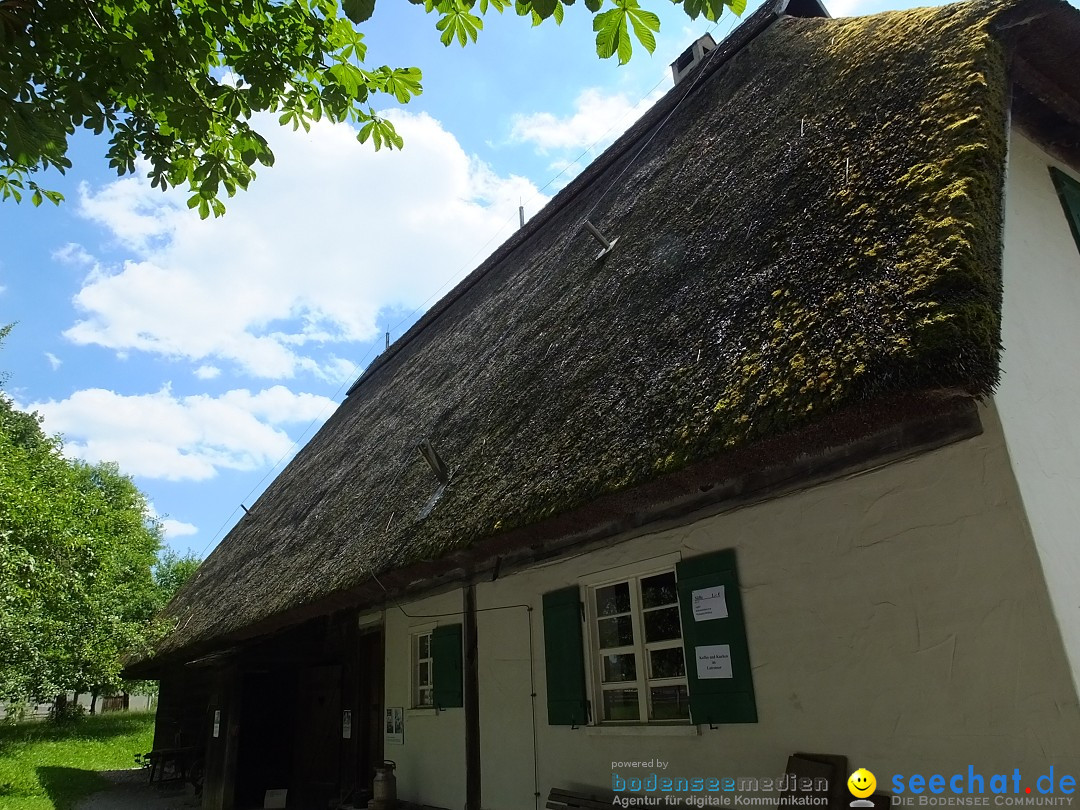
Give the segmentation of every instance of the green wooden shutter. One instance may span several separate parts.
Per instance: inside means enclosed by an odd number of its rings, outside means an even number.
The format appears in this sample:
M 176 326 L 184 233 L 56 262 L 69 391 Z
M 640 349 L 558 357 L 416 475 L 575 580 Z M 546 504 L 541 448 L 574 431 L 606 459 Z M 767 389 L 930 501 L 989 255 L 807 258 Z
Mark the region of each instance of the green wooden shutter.
M 432 659 L 433 701 L 437 709 L 463 707 L 463 657 L 462 624 L 454 624 L 435 627 L 431 635 Z
M 543 610 L 548 719 L 549 725 L 585 725 L 588 720 L 588 705 L 585 682 L 585 664 L 583 647 L 581 603 L 578 586 L 572 586 L 543 595 Z
M 1080 250 L 1080 182 L 1052 166 L 1050 172 L 1062 204 L 1075 241 Z
M 692 721 L 697 724 L 757 723 L 757 715 L 749 653 L 734 551 L 726 551 L 690 558 L 679 563 L 676 569 Z M 693 592 L 723 586 L 728 617 L 695 620 L 693 605 Z M 709 651 L 700 648 L 718 647 L 726 645 L 730 654 L 731 677 L 698 678 L 698 655 Z

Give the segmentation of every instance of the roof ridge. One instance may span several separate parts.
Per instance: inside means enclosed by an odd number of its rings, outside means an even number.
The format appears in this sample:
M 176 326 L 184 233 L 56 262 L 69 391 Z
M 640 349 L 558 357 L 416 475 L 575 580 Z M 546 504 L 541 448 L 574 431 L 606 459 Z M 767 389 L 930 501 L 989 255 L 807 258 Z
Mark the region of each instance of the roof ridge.
M 584 168 L 580 174 L 558 193 L 533 217 L 500 245 L 453 288 L 435 302 L 401 337 L 373 359 L 345 393 L 347 399 L 365 382 L 397 355 L 477 283 L 518 248 L 523 246 L 552 219 L 600 179 L 604 171 L 625 155 L 655 127 L 662 127 L 668 115 L 700 88 L 701 82 L 711 76 L 785 13 L 793 2 L 817 8 L 825 17 L 829 14 L 819 0 L 768 0 L 737 26 L 702 61 L 700 67 L 687 74 L 689 86 L 673 86 L 610 146 Z

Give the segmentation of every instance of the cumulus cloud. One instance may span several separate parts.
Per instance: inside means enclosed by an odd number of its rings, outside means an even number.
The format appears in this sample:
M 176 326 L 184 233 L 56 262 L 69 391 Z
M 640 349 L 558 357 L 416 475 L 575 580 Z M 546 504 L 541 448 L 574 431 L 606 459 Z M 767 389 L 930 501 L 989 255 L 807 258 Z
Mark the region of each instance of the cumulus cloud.
M 215 366 L 209 365 L 201 365 L 193 373 L 198 379 L 205 380 L 209 380 L 217 378 L 221 373 L 221 369 Z
M 94 260 L 90 253 L 80 244 L 72 242 L 67 244 L 53 252 L 52 257 L 53 259 L 62 263 L 77 266 L 86 266 L 94 264 Z
M 119 352 L 142 351 L 197 362 L 207 370 L 225 363 L 251 375 L 274 379 L 290 378 L 303 371 L 331 380 L 345 376 L 342 359 L 316 357 L 329 345 L 368 341 L 378 335 L 377 314 L 387 307 L 412 309 L 452 276 L 465 274 L 512 231 L 519 198 L 536 195 L 534 184 L 522 177 L 496 175 L 487 165 L 466 154 L 456 139 L 429 115 L 398 112 L 391 115 L 407 144 L 404 152 L 378 152 L 356 142 L 353 128 L 319 121 L 309 132 L 292 132 L 265 118 L 258 122 L 269 136 L 278 161 L 273 169 L 263 169 L 250 190 L 228 201 L 229 211 L 222 219 L 201 221 L 185 205 L 185 192 L 160 193 L 141 178 L 124 178 L 100 188 L 81 187 L 79 209 L 83 216 L 102 225 L 128 257 L 117 266 L 94 265 L 73 302 L 82 315 L 64 334 L 77 344 L 97 344 Z
M 150 517 L 157 520 L 163 531 L 166 540 L 174 539 L 178 537 L 195 535 L 199 532 L 198 527 L 193 524 L 171 518 L 160 514 L 153 502 L 147 504 Z
M 180 537 L 194 535 L 198 533 L 198 527 L 192 524 L 176 520 L 169 518 L 161 520 L 161 525 L 166 539 L 169 540 Z
M 124 395 L 105 389 L 79 390 L 66 399 L 31 403 L 26 409 L 38 411 L 44 418 L 46 431 L 64 434 L 66 454 L 91 462 L 116 461 L 125 473 L 153 479 L 202 481 L 214 477 L 221 469 L 250 470 L 271 465 L 292 452 L 294 442 L 283 426 L 321 422 L 331 414 L 336 404 L 324 396 L 293 392 L 279 385 L 254 393 L 245 389 L 231 390 L 219 396 L 197 395 L 177 397 L 166 387 L 153 394 Z
M 574 101 L 574 112 L 567 116 L 559 116 L 546 112 L 513 115 L 511 122 L 511 140 L 520 143 L 532 143 L 542 155 L 554 151 L 596 146 L 597 151 L 607 147 L 648 109 L 664 91 L 659 88 L 637 104 L 622 93 L 611 93 L 598 88 L 590 88 L 581 92 Z M 561 163 L 565 167 L 565 161 L 556 161 L 553 166 Z

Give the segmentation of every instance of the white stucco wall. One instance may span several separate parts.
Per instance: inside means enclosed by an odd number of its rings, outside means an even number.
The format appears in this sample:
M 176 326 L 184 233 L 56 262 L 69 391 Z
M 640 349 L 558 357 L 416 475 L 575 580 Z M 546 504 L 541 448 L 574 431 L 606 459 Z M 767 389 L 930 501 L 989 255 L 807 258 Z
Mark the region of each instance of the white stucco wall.
M 1016 768 L 1035 777 L 1051 765 L 1074 767 L 1080 760 L 1080 710 L 995 413 L 985 410 L 985 435 L 904 462 L 676 529 L 634 539 L 476 586 L 480 609 L 528 603 L 535 609 L 486 610 L 478 615 L 481 698 L 483 806 L 492 810 L 533 807 L 533 702 L 530 697 L 530 668 L 536 679 L 535 721 L 539 788 L 610 785 L 612 760 L 664 758 L 672 776 L 776 776 L 794 751 L 846 754 L 852 763 L 879 773 L 953 773 L 970 765 L 987 773 Z M 633 729 L 548 727 L 547 723 L 541 595 L 601 571 L 645 559 L 683 557 L 730 547 L 737 549 L 760 723 L 709 728 Z M 463 802 L 463 724 L 458 710 L 421 722 L 410 720 L 400 776 L 401 794 L 453 809 Z M 406 620 L 388 615 L 388 690 L 407 676 Z M 421 785 L 411 783 L 422 774 L 414 760 L 429 753 L 439 759 Z M 460 595 L 443 597 L 437 605 L 460 605 Z M 430 612 L 414 602 L 409 613 Z
M 1002 382 L 995 397 L 1014 470 L 1049 586 L 1058 624 L 1064 637 L 1074 682 L 1080 684 L 1080 397 L 1080 255 L 1047 168 L 1053 165 L 1078 179 L 1080 173 L 1045 153 L 1020 131 L 1011 132 L 1006 194 Z
M 459 708 L 437 712 L 433 709 L 412 709 L 411 640 L 414 633 L 429 630 L 436 625 L 461 623 L 462 593 L 457 591 L 412 602 L 400 609 L 388 608 L 385 615 L 385 679 L 384 706 L 405 708 L 404 745 L 384 744 L 384 758 L 397 762 L 398 798 L 450 808 L 464 807 L 465 800 L 464 710 Z

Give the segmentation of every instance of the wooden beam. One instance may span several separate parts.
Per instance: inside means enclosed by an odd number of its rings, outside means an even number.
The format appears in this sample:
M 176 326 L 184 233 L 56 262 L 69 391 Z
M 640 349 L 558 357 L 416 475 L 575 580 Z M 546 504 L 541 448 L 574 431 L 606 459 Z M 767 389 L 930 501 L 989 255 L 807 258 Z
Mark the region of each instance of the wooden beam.
M 478 658 L 476 601 L 474 585 L 470 584 L 464 588 L 464 613 L 463 634 L 464 656 L 464 685 L 465 739 L 466 767 L 466 810 L 481 810 L 481 794 L 482 790 L 481 773 Z

